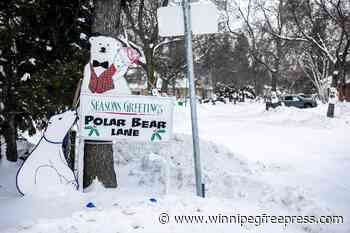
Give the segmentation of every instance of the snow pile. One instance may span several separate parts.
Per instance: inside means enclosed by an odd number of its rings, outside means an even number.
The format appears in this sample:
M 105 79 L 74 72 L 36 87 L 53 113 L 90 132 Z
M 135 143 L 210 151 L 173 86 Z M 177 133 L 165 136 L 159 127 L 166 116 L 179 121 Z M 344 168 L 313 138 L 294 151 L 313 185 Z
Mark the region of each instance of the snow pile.
M 274 175 L 285 172 L 281 167 L 270 165 L 265 165 L 261 163 L 251 162 L 238 155 L 233 153 L 223 146 L 206 141 L 201 141 L 200 143 L 203 173 L 203 179 L 206 186 L 206 195 L 211 198 L 221 198 L 239 201 L 240 202 L 254 204 L 268 209 L 289 210 L 285 213 L 301 215 L 316 215 L 319 213 L 328 213 L 329 211 L 318 206 L 313 200 L 309 198 L 310 194 L 304 189 L 297 186 L 271 184 L 270 182 L 262 177 L 264 173 L 273 171 Z M 159 195 L 163 194 L 166 189 L 167 175 L 167 168 L 170 168 L 170 188 L 169 193 L 174 194 L 183 195 L 183 193 L 194 193 L 195 189 L 195 182 L 192 154 L 192 145 L 190 136 L 180 134 L 175 136 L 174 140 L 163 144 L 154 144 L 148 143 L 130 144 L 121 142 L 116 144 L 116 163 L 120 163 L 115 168 L 123 174 L 127 174 L 127 178 L 120 175 L 120 180 L 124 180 L 129 179 L 129 182 L 144 189 L 147 189 Z M 123 170 L 130 171 L 122 173 Z
M 124 165 L 129 172 L 127 176 L 136 178 L 134 180 L 139 185 L 143 185 L 146 187 L 165 187 L 167 170 L 168 168 L 171 178 L 170 183 L 173 191 L 177 191 L 182 189 L 193 190 L 195 186 L 192 149 L 192 137 L 184 135 L 175 135 L 174 139 L 168 142 L 156 144 L 148 143 L 132 143 L 120 142 L 115 145 L 115 158 L 117 165 L 116 170 L 120 169 L 120 165 Z M 219 146 L 211 142 L 201 141 L 200 145 L 202 161 L 204 182 L 207 186 L 208 192 L 216 192 L 218 187 L 213 186 L 217 184 L 225 186 L 222 177 L 226 177 L 229 173 L 233 172 L 237 174 L 246 175 L 253 174 L 255 169 L 253 165 L 249 165 L 247 161 L 239 156 L 235 155 L 223 146 Z M 230 164 L 229 172 L 222 168 L 228 163 Z
M 350 105 L 341 103 L 336 106 L 335 112 L 335 118 L 328 118 L 326 115 L 328 105 L 322 105 L 317 108 L 303 109 L 298 108 L 294 107 L 288 107 L 282 106 L 262 112 L 260 121 L 267 123 L 279 125 L 293 126 L 297 127 L 304 126 L 315 128 L 326 128 L 330 129 L 338 127 L 346 126 L 350 115 Z
M 21 195 L 17 192 L 16 185 L 16 173 L 20 166 L 19 163 L 14 163 L 7 161 L 6 158 L 0 159 L 0 201 L 2 200 L 6 200 L 14 197 L 18 197 Z M 1 209 L 1 201 L 0 203 L 0 211 Z

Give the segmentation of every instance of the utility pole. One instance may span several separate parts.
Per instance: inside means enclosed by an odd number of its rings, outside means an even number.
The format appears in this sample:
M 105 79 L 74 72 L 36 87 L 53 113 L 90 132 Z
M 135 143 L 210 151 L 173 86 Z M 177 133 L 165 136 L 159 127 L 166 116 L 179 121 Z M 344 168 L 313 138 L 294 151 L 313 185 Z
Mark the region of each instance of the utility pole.
M 202 185 L 202 178 L 201 169 L 200 154 L 199 141 L 198 126 L 196 102 L 196 93 L 194 81 L 193 55 L 192 44 L 192 33 L 191 18 L 190 5 L 188 0 L 183 0 L 182 4 L 183 8 L 184 22 L 185 39 L 187 56 L 187 74 L 189 82 L 190 99 L 191 115 L 192 126 L 193 148 L 194 162 L 195 170 L 196 186 L 196 190 L 197 196 L 204 197 L 204 185 Z

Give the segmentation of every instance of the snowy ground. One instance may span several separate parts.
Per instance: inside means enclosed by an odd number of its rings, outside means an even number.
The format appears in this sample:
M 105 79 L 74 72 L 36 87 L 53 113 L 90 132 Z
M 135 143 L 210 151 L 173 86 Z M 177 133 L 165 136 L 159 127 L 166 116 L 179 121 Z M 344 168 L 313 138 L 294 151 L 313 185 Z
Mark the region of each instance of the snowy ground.
M 190 135 L 189 109 L 184 107 L 175 108 L 175 136 L 173 140 L 164 144 L 128 144 L 122 141 L 116 145 L 115 165 L 120 187 L 116 190 L 104 190 L 97 184 L 94 189 L 87 193 L 58 193 L 54 196 L 30 197 L 21 197 L 15 192 L 15 174 L 19 165 L 3 161 L 0 165 L 0 233 L 37 233 L 42 232 L 65 233 L 168 232 L 265 232 L 269 233 L 290 232 L 306 232 L 345 233 L 350 232 L 350 174 L 350 140 L 348 136 L 350 128 L 350 104 L 341 104 L 337 109 L 337 116 L 334 120 L 325 118 L 326 105 L 311 109 L 279 108 L 268 112 L 264 111 L 264 105 L 256 103 L 234 105 L 199 105 L 199 123 L 201 140 L 201 154 L 204 180 L 207 191 L 207 198 L 203 199 L 195 197 L 191 139 Z M 220 215 L 311 215 L 315 216 L 328 215 L 344 215 L 344 224 L 338 225 L 292 224 L 285 226 L 281 224 L 266 224 L 259 226 L 252 224 L 239 225 L 235 224 L 177 224 L 172 217 L 176 215 Z M 159 224 L 159 216 L 162 212 L 170 215 L 169 224 Z M 167 166 L 170 170 L 170 181 L 167 195 L 165 195 L 167 179 Z M 85 208 L 88 202 L 93 202 L 97 208 Z M 149 198 L 155 198 L 158 202 L 151 202 Z

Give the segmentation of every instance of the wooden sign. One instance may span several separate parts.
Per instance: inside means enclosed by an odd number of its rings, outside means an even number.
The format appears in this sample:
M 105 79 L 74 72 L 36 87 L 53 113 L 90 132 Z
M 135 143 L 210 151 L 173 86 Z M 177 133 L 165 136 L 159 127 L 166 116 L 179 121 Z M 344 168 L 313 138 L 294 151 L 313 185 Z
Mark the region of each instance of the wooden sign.
M 175 99 L 166 97 L 142 96 L 128 96 L 98 95 L 81 94 L 80 121 L 81 135 L 84 139 L 91 140 L 101 140 L 112 141 L 124 139 L 130 140 L 158 142 L 162 141 L 166 141 L 171 138 L 173 129 L 173 110 Z

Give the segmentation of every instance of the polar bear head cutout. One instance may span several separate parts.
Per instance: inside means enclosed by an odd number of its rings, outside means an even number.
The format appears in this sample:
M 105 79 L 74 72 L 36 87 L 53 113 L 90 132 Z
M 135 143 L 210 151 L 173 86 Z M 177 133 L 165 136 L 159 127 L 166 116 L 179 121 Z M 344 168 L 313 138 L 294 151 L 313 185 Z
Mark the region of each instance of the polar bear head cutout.
M 55 115 L 53 116 L 49 119 L 47 128 L 45 132 L 44 133 L 46 139 L 54 141 L 62 141 L 65 136 L 76 120 L 77 119 L 77 115 L 76 111 L 71 110 L 65 112 L 61 114 Z
M 92 65 L 95 60 L 95 62 L 104 63 L 106 64 L 105 67 L 106 68 L 111 64 L 113 63 L 117 54 L 122 47 L 122 43 L 116 39 L 111 37 L 101 36 L 95 36 L 97 37 L 92 37 L 89 39 L 90 45 L 90 61 Z M 108 66 L 107 64 L 106 62 L 108 62 Z
M 136 50 L 130 47 L 123 46 L 124 44 L 119 40 L 111 37 L 101 36 L 94 36 L 89 39 L 90 45 L 90 60 L 84 69 L 84 77 L 81 89 L 81 93 L 92 94 L 103 94 L 105 93 L 111 95 L 130 95 L 131 91 L 127 82 L 124 77 L 130 65 L 138 62 L 140 55 Z

